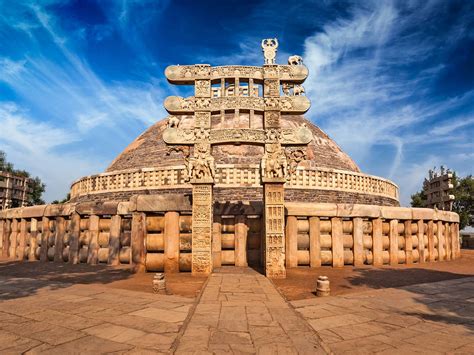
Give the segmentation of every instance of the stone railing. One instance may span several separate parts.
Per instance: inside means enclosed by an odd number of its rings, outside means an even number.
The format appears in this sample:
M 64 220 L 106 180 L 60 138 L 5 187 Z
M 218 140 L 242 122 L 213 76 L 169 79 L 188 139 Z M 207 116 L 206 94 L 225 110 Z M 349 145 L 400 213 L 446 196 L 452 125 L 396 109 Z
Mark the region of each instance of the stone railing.
M 451 260 L 460 257 L 459 228 L 459 217 L 456 213 L 420 208 L 385 207 L 365 205 L 321 204 L 289 203 L 285 205 L 287 210 L 286 231 L 286 267 L 305 265 L 316 267 L 323 265 L 338 267 L 349 265 L 359 266 L 365 264 L 376 266 L 419 263 L 437 261 Z
M 128 202 L 82 203 L 77 204 L 45 205 L 12 209 L 0 211 L 0 254 L 13 260 L 55 262 L 76 264 L 81 263 L 119 265 L 128 265 L 138 270 L 159 271 L 191 271 L 191 202 L 181 196 L 172 196 L 165 199 L 159 196 L 135 196 Z M 165 238 L 179 241 L 167 246 L 167 254 L 164 250 Z
M 192 256 L 192 206 L 189 198 L 182 195 L 135 195 L 127 202 L 86 203 L 36 206 L 0 211 L 0 250 L 2 255 L 11 259 L 95 264 L 128 265 L 138 270 L 174 272 L 191 270 Z M 454 213 L 427 209 L 345 204 L 286 203 L 286 267 L 329 265 L 335 267 L 368 265 L 379 266 L 452 260 L 460 257 L 459 229 L 459 216 Z M 245 266 L 249 263 L 258 265 L 261 257 L 263 220 L 262 215 L 262 206 L 240 204 L 235 206 L 216 204 L 214 208 L 212 251 L 214 268 L 223 265 Z
M 185 166 L 174 166 L 166 168 L 148 168 L 105 173 L 82 178 L 74 182 L 71 187 L 71 198 L 92 194 L 107 193 L 111 192 L 165 189 L 191 188 L 191 185 L 185 182 Z M 397 200 L 399 196 L 398 187 L 388 180 L 364 174 L 347 171 L 321 168 L 313 169 L 306 169 L 299 167 L 284 187 L 291 189 L 314 189 L 344 191 L 388 197 Z M 218 164 L 216 168 L 215 186 L 224 188 L 229 187 L 262 187 L 259 164 L 236 165 L 232 164 Z

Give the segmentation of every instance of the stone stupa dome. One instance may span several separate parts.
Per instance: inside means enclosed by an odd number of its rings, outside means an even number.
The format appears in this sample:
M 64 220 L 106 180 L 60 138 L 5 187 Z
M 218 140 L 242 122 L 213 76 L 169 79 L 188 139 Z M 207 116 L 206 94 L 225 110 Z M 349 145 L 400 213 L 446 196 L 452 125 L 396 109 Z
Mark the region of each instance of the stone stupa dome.
M 398 188 L 388 180 L 363 174 L 353 160 L 322 130 L 301 115 L 290 115 L 282 115 L 282 128 L 293 128 L 305 126 L 312 132 L 311 142 L 302 148 L 306 154 L 305 159 L 298 164 L 298 168 L 287 184 L 286 197 L 289 201 L 310 201 L 346 203 L 359 203 L 385 205 L 398 205 Z M 151 126 L 131 143 L 113 160 L 104 173 L 83 178 L 72 184 L 72 201 L 120 199 L 128 199 L 131 195 L 139 193 L 150 194 L 176 192 L 190 193 L 190 186 L 182 181 L 181 169 L 185 163 L 185 155 L 182 151 L 171 149 L 163 139 L 163 133 L 167 127 L 167 120 L 163 119 Z M 262 200 L 262 190 L 258 171 L 261 158 L 264 153 L 263 145 L 224 143 L 213 146 L 213 154 L 219 175 L 216 187 L 216 199 L 220 201 Z M 235 127 L 249 127 L 249 114 L 242 113 L 237 121 L 233 114 L 226 114 L 223 121 L 219 115 L 212 115 L 212 126 L 216 129 Z M 192 128 L 194 124 L 194 115 L 185 115 L 181 117 L 180 128 Z M 298 180 L 308 179 L 310 185 L 311 174 L 315 184 L 321 187 L 300 185 Z M 239 178 L 239 182 L 234 181 L 238 174 L 229 171 L 232 166 L 238 167 L 243 171 Z M 253 124 L 252 128 L 263 128 Z M 158 176 L 151 176 L 159 171 Z

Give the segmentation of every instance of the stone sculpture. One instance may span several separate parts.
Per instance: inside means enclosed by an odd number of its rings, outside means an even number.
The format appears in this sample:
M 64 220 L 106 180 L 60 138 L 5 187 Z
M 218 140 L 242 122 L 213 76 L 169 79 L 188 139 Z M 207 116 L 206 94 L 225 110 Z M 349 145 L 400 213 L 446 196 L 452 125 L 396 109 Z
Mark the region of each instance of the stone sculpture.
M 266 178 L 284 178 L 287 176 L 288 168 L 286 157 L 284 153 L 283 149 L 279 143 L 273 143 L 271 144 L 267 144 L 265 154 L 262 159 L 261 165 L 262 171 L 262 176 Z
M 274 65 L 275 63 L 276 54 L 278 46 L 278 40 L 275 38 L 271 39 L 264 39 L 261 44 L 264 54 L 264 61 L 265 65 Z
M 298 55 L 293 55 L 288 58 L 288 64 L 291 65 L 302 65 L 303 61 L 302 57 Z
M 180 121 L 180 119 L 176 116 L 169 116 L 168 119 L 168 128 L 178 128 Z
M 299 96 L 306 92 L 305 91 L 304 87 L 301 85 L 295 85 L 293 88 L 293 95 L 295 96 Z

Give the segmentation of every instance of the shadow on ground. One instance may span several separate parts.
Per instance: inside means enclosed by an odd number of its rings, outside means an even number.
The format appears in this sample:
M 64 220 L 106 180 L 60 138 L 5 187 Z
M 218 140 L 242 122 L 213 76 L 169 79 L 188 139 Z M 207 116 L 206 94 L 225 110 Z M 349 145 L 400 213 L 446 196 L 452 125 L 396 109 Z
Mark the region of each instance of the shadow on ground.
M 413 298 L 420 306 L 402 308 L 398 313 L 402 315 L 418 317 L 426 321 L 463 326 L 474 332 L 474 285 L 473 278 L 468 275 L 427 269 L 411 268 L 406 270 L 392 269 L 381 269 L 359 270 L 356 275 L 348 278 L 348 282 L 355 286 L 367 287 L 372 289 L 389 288 L 399 288 L 403 291 L 415 294 Z M 404 300 L 400 296 L 400 301 L 393 299 L 395 306 Z M 474 264 L 472 268 L 474 273 Z
M 68 287 L 74 284 L 109 284 L 121 280 L 125 280 L 135 276 L 130 268 L 115 268 L 104 265 L 99 265 L 93 266 L 85 264 L 80 264 L 76 265 L 56 263 L 28 262 L 10 261 L 0 263 L 0 300 L 25 297 L 35 294 L 41 289 L 45 288 L 52 290 Z

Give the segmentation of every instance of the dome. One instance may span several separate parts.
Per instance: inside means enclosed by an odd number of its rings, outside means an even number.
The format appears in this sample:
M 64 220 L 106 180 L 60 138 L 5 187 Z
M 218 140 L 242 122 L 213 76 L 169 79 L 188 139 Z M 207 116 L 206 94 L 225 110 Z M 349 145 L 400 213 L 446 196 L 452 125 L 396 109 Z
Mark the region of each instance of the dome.
M 129 169 L 136 169 L 156 167 L 166 167 L 184 164 L 183 154 L 176 152 L 169 152 L 167 144 L 163 140 L 162 135 L 167 126 L 167 120 L 161 120 L 149 128 L 129 145 L 107 168 L 105 172 L 111 172 Z M 306 151 L 307 159 L 299 165 L 318 168 L 338 169 L 355 172 L 360 172 L 359 168 L 349 156 L 325 133 L 319 128 L 301 115 L 282 115 L 282 128 L 296 128 L 305 124 L 312 131 L 312 139 Z M 213 153 L 216 164 L 259 164 L 264 152 L 263 146 L 240 144 L 242 145 L 223 144 L 214 146 Z M 213 128 L 228 128 L 229 122 L 235 127 L 244 128 L 248 121 L 245 115 L 241 116 L 239 122 L 235 122 L 234 115 L 227 114 L 224 123 L 220 122 L 213 124 Z M 180 123 L 180 128 L 193 128 L 193 116 L 184 116 Z M 217 115 L 213 122 L 221 119 Z
M 296 128 L 305 126 L 312 134 L 310 143 L 299 147 L 305 154 L 304 158 L 290 174 L 285 190 L 285 200 L 289 202 L 320 202 L 368 204 L 398 206 L 398 187 L 391 182 L 381 178 L 363 174 L 353 160 L 322 130 L 301 115 L 282 115 L 281 124 L 282 129 Z M 191 194 L 191 185 L 186 179 L 185 167 L 188 154 L 193 155 L 192 147 L 188 150 L 167 144 L 162 137 L 168 125 L 167 119 L 163 119 L 150 127 L 132 142 L 111 163 L 104 173 L 82 178 L 72 184 L 71 193 L 72 201 L 128 200 L 134 194 Z M 260 164 L 264 153 L 263 144 L 237 143 L 222 143 L 213 145 L 212 152 L 216 168 L 214 191 L 215 202 L 223 203 L 231 201 L 254 201 L 260 203 L 263 198 Z M 263 129 L 263 117 L 257 116 L 250 120 L 248 112 L 237 115 L 227 113 L 223 115 L 213 115 L 211 119 L 212 129 L 235 128 L 246 128 Z M 181 115 L 179 129 L 189 129 L 194 127 L 194 115 Z

